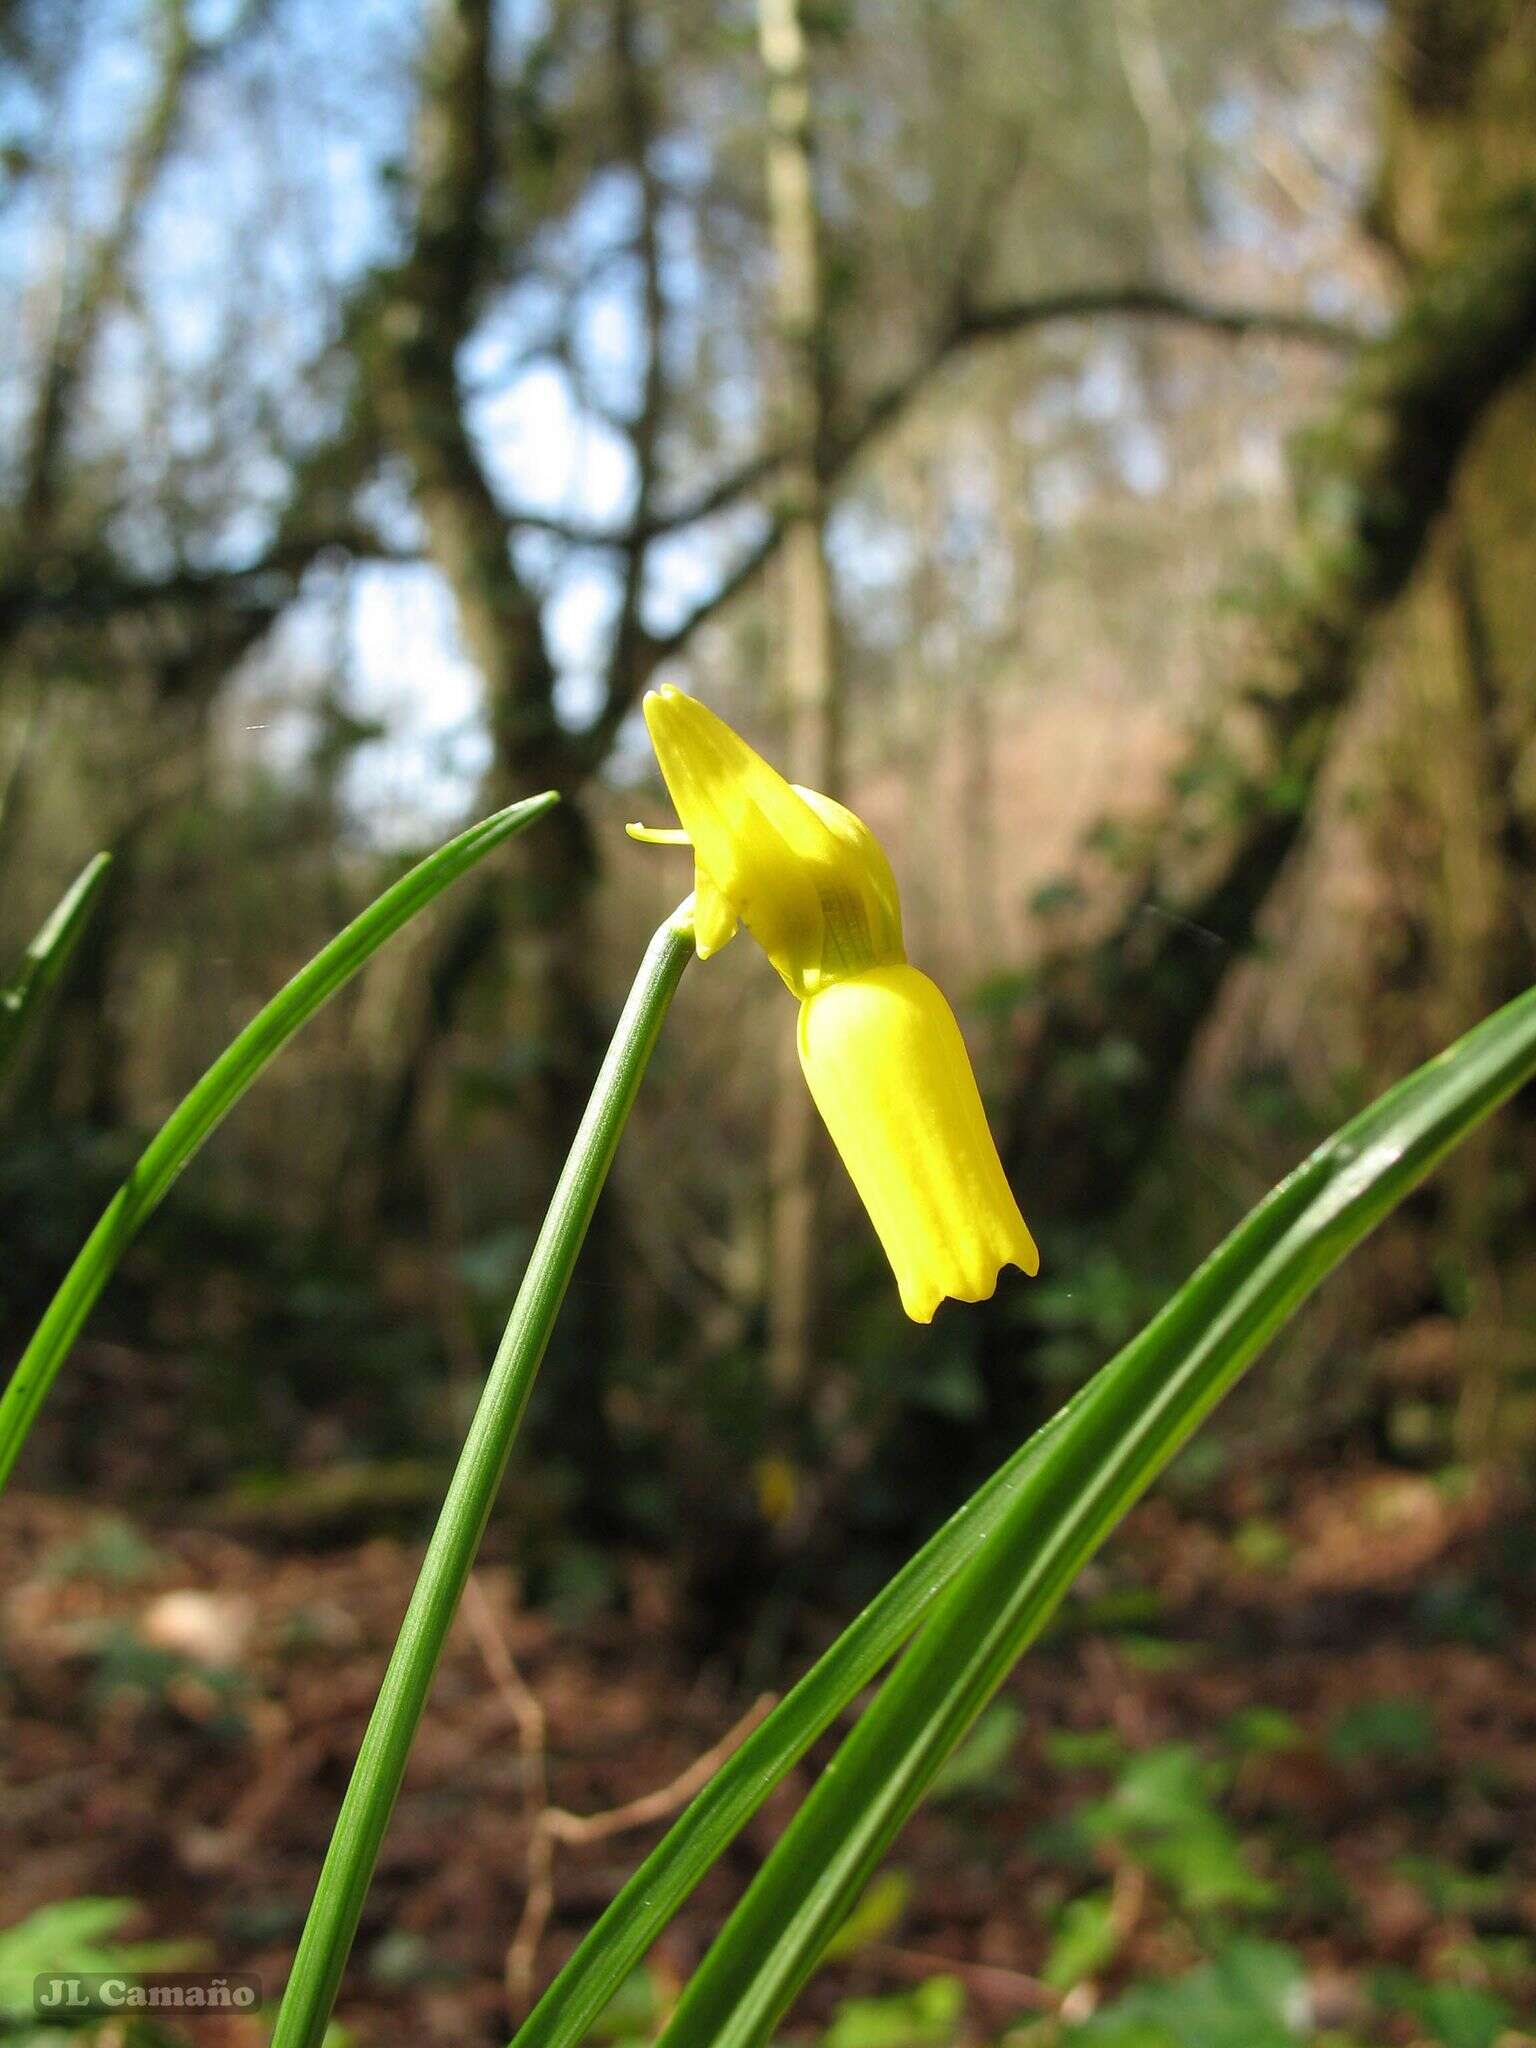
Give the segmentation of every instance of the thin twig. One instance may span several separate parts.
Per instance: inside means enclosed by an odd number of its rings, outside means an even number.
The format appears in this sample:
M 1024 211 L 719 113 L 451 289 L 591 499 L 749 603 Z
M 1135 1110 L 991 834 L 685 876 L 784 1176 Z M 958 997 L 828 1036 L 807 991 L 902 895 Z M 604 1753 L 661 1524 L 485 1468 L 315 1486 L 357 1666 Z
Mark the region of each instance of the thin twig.
M 1053 2012 L 1061 2006 L 1061 1993 L 1042 1980 L 1007 1967 L 883 1944 L 870 1944 L 860 1953 L 892 1969 L 898 1975 L 923 1979 L 940 1973 L 955 1976 L 983 1998 L 1006 2005 Z
M 518 2018 L 530 2005 L 539 1949 L 554 1908 L 554 1852 L 556 1843 L 579 1847 L 663 1820 L 693 1797 L 776 1703 L 776 1695 L 763 1693 L 727 1733 L 667 1785 L 614 1808 L 583 1816 L 548 1804 L 548 1721 L 541 1702 L 518 1668 L 510 1644 L 479 1581 L 472 1575 L 467 1584 L 463 1612 L 488 1670 L 517 1729 L 524 1769 L 522 1793 L 530 1830 L 525 1859 L 525 1903 L 506 1957 L 504 1973 L 510 2012 Z
M 763 1694 L 723 1738 L 667 1786 L 616 1808 L 583 1817 L 557 1807 L 546 1808 L 532 1829 L 526 1857 L 527 1884 L 524 1911 L 507 1954 L 505 1972 L 509 2009 L 516 2019 L 531 2005 L 538 1951 L 554 1908 L 553 1862 L 555 1842 L 579 1846 L 660 1821 L 689 1801 L 775 1704 L 775 1695 Z
M 499 1691 L 518 1733 L 519 1750 L 523 1763 L 522 1799 L 531 1823 L 536 1826 L 548 1808 L 547 1719 L 541 1701 L 519 1671 L 509 1645 L 477 1574 L 469 1575 L 462 1609 L 489 1673 Z
M 559 1840 L 568 1844 L 584 1844 L 662 1820 L 694 1796 L 776 1704 L 777 1695 L 763 1692 L 725 1735 L 666 1786 L 622 1805 L 593 1815 L 580 1816 L 558 1808 L 550 1808 L 544 1823 Z

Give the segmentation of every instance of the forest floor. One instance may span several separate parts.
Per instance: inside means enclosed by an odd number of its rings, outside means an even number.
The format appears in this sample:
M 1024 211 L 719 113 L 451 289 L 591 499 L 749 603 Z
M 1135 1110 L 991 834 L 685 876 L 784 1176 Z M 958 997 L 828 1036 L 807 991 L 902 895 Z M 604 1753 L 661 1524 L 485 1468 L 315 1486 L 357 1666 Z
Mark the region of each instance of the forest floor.
M 1377 2042 L 1503 2040 L 1536 2009 L 1536 1591 L 1524 1506 L 1493 1483 L 1362 1469 L 1308 1484 L 1263 1518 L 1146 1503 L 1081 1586 L 1050 1637 L 1020 1668 L 941 1789 L 901 1839 L 850 1952 L 822 1972 L 789 2033 L 839 2043 L 1046 2038 L 1137 1984 L 1180 1978 L 1238 1938 L 1293 1959 L 1305 1986 L 1304 2038 Z M 279 1986 L 419 1554 L 394 1540 L 283 1557 L 200 1529 L 140 1531 L 120 1515 L 22 1494 L 0 1506 L 0 1929 L 63 1900 L 103 1896 L 135 1902 L 122 1936 L 195 1940 L 202 1968 L 253 1972 Z M 351 2042 L 491 2047 L 509 2034 L 508 1974 L 546 1980 L 676 1808 L 689 1768 L 754 1710 L 723 1669 L 684 1658 L 665 1580 L 652 1564 L 634 1568 L 628 1612 L 571 1622 L 514 1610 L 510 1570 L 484 1566 L 451 1641 L 380 1866 L 339 2010 Z M 782 1787 L 662 1939 L 609 2038 L 645 2037 L 645 2005 L 664 2005 L 809 1780 L 804 1768 Z M 260 2021 L 201 2021 L 195 2040 L 256 2048 Z M 524 1920 L 543 1845 L 553 1838 L 544 1927 Z M 584 1830 L 538 1818 L 548 1807 L 610 1818 Z M 939 1975 L 951 2000 L 912 2005 L 912 1989 Z

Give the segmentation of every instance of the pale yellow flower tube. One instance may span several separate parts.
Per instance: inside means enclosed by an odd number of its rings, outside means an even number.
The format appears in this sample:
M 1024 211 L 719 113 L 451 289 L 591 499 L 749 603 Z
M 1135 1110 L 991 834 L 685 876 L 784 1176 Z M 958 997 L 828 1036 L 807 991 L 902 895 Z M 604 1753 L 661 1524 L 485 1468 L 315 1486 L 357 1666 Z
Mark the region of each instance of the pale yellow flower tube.
M 798 1039 L 801 1063 L 810 1090 L 894 1270 L 905 1312 L 925 1324 L 946 1296 L 973 1303 L 992 1296 L 1001 1267 L 1011 1263 L 1034 1276 L 1040 1257 L 1001 1167 L 957 1022 L 944 996 L 928 977 L 909 965 L 882 966 L 831 984 L 801 1004 Z

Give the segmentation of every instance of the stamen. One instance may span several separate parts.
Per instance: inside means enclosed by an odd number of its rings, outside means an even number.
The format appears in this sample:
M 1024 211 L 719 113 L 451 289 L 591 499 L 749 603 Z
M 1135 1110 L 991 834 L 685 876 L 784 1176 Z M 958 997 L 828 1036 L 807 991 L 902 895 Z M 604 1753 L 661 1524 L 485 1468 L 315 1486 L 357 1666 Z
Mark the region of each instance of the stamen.
M 692 842 L 683 828 L 665 828 L 649 827 L 639 823 L 628 823 L 625 828 L 627 836 L 642 843 L 672 846 L 691 846 Z

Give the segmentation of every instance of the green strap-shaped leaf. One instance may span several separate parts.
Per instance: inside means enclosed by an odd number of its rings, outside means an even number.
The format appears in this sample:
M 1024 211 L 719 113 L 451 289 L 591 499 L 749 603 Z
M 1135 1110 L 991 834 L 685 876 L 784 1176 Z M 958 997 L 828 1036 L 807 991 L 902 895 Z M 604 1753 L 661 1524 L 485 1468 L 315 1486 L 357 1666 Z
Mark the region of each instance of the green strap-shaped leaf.
M 1536 993 L 1533 988 L 1415 1073 L 1340 1131 L 1262 1202 L 1143 1331 L 1097 1375 L 1030 1461 L 1006 1508 L 801 1807 L 695 1974 L 662 2038 L 663 2048 L 754 2048 L 767 2040 L 935 1774 L 1023 1650 L 1036 1637 L 1085 1561 L 1284 1322 L 1343 1257 L 1477 1124 L 1536 1072 Z
M 514 2038 L 512 2048 L 575 2048 L 691 1892 L 776 1786 L 907 1640 L 938 1595 L 996 1527 L 1046 1443 L 1091 1390 L 1085 1387 L 1007 1460 L 900 1570 L 720 1769 L 628 1880 L 542 1996 Z M 1272 1195 L 1246 1221 L 1250 1254 L 1283 1234 L 1287 1213 Z M 1323 1146 L 1285 1186 L 1312 1185 L 1325 1171 L 1331 1147 Z
M 1083 1395 L 1081 1391 L 997 1471 L 899 1572 L 722 1766 L 618 1893 L 545 1992 L 514 2038 L 513 2048 L 574 2048 L 707 1871 L 776 1786 L 909 1637 L 936 1596 L 996 1526 L 1039 1452 Z
M 111 854 L 102 851 L 92 858 L 66 892 L 30 943 L 12 980 L 0 990 L 0 1079 L 4 1078 L 18 1050 L 27 1025 L 62 974 L 84 930 L 111 863 Z
M 412 869 L 335 937 L 257 1014 L 189 1092 L 160 1129 L 108 1205 L 51 1302 L 0 1399 L 0 1487 L 8 1477 L 43 1400 L 84 1321 L 125 1250 L 191 1158 L 274 1055 L 389 937 L 483 856 L 542 816 L 559 798 L 548 791 L 505 809 L 463 832 Z
M 577 2048 L 605 2006 L 715 1861 L 778 1784 L 907 1640 L 939 1594 L 993 1532 L 1053 1435 L 1088 1397 L 1095 1382 L 1081 1390 L 994 1474 L 909 1561 L 720 1769 L 628 1880 L 555 1978 L 515 2036 L 513 2048 Z M 1290 1223 L 1290 1204 L 1321 1186 L 1349 1135 L 1347 1131 L 1319 1149 L 1284 1185 L 1256 1208 L 1242 1227 L 1248 1257 L 1257 1258 L 1283 1236 Z

